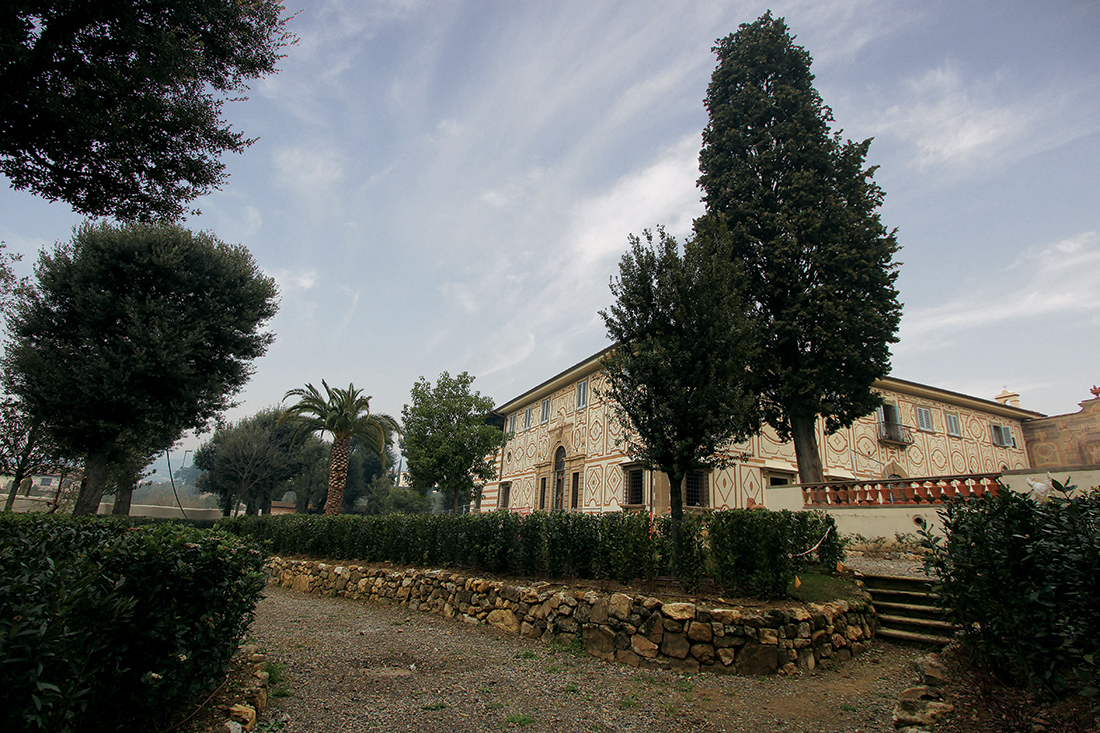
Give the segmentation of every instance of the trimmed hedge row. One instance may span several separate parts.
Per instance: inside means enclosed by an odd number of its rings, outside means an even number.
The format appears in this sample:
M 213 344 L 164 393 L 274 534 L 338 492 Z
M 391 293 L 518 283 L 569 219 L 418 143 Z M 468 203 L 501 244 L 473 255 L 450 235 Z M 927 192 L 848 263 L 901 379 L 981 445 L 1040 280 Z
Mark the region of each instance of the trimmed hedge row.
M 230 658 L 249 623 L 264 583 L 261 552 L 251 543 L 222 532 L 200 530 L 176 523 L 152 523 L 137 525 L 124 519 L 59 517 L 30 514 L 0 516 L 0 680 L 0 730 L 112 731 L 165 722 L 172 713 L 220 683 Z
M 1100 491 L 1069 498 L 1073 488 L 1054 483 L 1063 496 L 1041 502 L 1003 487 L 996 495 L 950 503 L 940 513 L 946 534 L 946 543 L 926 533 L 925 540 L 932 549 L 931 563 L 938 578 L 938 591 L 951 618 L 965 630 L 964 640 L 973 655 L 1004 677 L 1015 679 L 1038 691 L 1057 693 L 1079 689 L 1096 696 L 1100 687 Z
M 677 575 L 687 588 L 697 588 L 703 575 L 711 577 L 722 591 L 767 598 L 784 596 L 795 572 L 813 561 L 831 567 L 841 558 L 842 548 L 833 519 L 824 513 L 810 512 L 727 510 L 702 516 L 686 515 L 681 527 L 681 567 L 671 568 L 670 518 L 654 519 L 644 513 L 535 513 L 525 516 L 504 512 L 461 515 L 427 515 L 335 516 L 301 515 L 238 517 L 221 521 L 219 528 L 268 543 L 271 553 L 434 567 L 467 567 L 490 573 L 565 578 L 614 578 L 622 582 L 668 574 Z

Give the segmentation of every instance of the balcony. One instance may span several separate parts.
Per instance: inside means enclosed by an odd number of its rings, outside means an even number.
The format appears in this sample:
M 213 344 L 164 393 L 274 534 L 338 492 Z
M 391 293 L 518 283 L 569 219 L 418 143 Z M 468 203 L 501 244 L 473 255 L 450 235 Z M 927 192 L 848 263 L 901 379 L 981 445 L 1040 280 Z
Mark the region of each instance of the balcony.
M 998 482 L 999 474 L 972 474 L 972 475 L 900 479 L 878 479 L 866 481 L 848 481 L 818 484 L 801 484 L 804 504 L 807 508 L 847 507 L 865 507 L 939 505 L 957 497 L 974 498 L 989 494 L 996 494 L 1000 487 Z
M 906 446 L 910 445 L 914 442 L 911 429 L 910 427 L 899 423 L 886 421 L 880 421 L 878 424 L 878 436 L 880 442 L 885 443 Z

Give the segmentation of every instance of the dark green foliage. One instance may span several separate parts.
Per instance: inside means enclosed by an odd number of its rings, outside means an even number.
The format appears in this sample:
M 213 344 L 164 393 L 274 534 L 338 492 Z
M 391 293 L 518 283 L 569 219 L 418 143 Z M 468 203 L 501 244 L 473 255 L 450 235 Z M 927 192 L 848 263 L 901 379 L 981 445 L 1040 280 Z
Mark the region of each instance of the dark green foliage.
M 1100 496 L 1096 490 L 1070 499 L 1071 485 L 1062 495 L 1041 502 L 1003 487 L 996 495 L 949 503 L 940 513 L 947 541 L 925 534 L 926 543 L 933 549 L 931 568 L 939 578 L 938 589 L 949 616 L 965 630 L 964 641 L 975 658 L 989 664 L 1000 676 L 1041 692 L 1056 693 L 1078 688 L 1095 696 L 1100 680 Z M 1056 481 L 1054 488 L 1061 492 L 1064 487 Z
M 12 340 L 2 361 L 9 391 L 21 398 L 29 414 L 44 422 L 60 448 L 69 455 L 86 455 L 86 482 L 73 513 L 93 514 L 104 489 L 108 464 L 132 452 L 145 453 L 171 444 L 186 429 L 202 429 L 230 404 L 230 397 L 245 384 L 252 371 L 251 362 L 263 354 L 275 337 L 260 329 L 277 311 L 277 291 L 273 279 L 262 274 L 246 249 L 173 225 L 102 225 L 80 226 L 70 240 L 40 254 L 34 286 L 23 292 L 10 322 Z
M 492 412 L 494 405 L 491 399 L 471 389 L 474 378 L 464 371 L 452 378 L 445 370 L 434 386 L 422 376 L 411 388 L 411 404 L 405 405 L 402 412 L 405 434 L 405 452 L 408 458 L 408 471 L 411 487 L 424 492 L 437 486 L 450 500 L 452 510 L 457 513 L 461 504 L 470 501 L 477 487 L 495 476 L 494 453 L 501 446 L 504 436 L 498 428 L 486 423 L 486 417 Z
M 686 589 L 695 591 L 708 574 L 722 589 L 763 597 L 783 597 L 795 571 L 816 563 L 833 568 L 841 550 L 833 521 L 827 514 L 734 510 L 686 516 L 681 523 L 680 566 L 674 565 L 670 517 L 654 521 L 647 513 L 594 513 L 538 512 L 524 517 L 506 512 L 460 515 L 311 516 L 237 517 L 219 522 L 219 528 L 266 542 L 272 553 L 369 562 L 390 562 L 427 567 L 466 567 L 489 573 L 560 578 L 612 578 L 625 583 L 669 573 L 677 575 Z M 793 557 L 813 548 L 824 537 L 820 547 L 809 554 Z
M 314 436 L 296 436 L 293 426 L 279 424 L 280 410 L 269 408 L 235 422 L 219 425 L 210 439 L 203 443 L 195 453 L 193 465 L 201 470 L 196 482 L 200 491 L 217 495 L 224 513 L 229 514 L 241 500 L 245 503 L 247 513 L 270 512 L 271 501 L 280 499 L 288 489 L 290 480 L 299 473 L 313 467 L 308 464 L 318 456 L 320 439 Z
M 901 310 L 894 285 L 898 272 L 893 257 L 899 248 L 895 234 L 881 224 L 878 211 L 885 196 L 865 162 L 871 140 L 848 142 L 830 130 L 832 114 L 814 87 L 810 55 L 794 42 L 784 22 L 767 14 L 719 41 L 715 49 L 718 59 L 705 102 L 709 117 L 700 154 L 700 180 L 707 212 L 696 224 L 696 233 L 723 232 L 733 258 L 744 267 L 744 297 L 751 307 L 760 342 L 750 365 L 763 398 L 758 415 L 775 428 L 782 439 L 794 439 L 802 482 L 823 481 L 814 423 L 821 415 L 828 435 L 874 410 L 881 400 L 871 385 L 889 372 L 889 345 L 896 342 Z
M 263 585 L 261 553 L 250 543 L 217 531 L 200 530 L 175 522 L 143 523 L 105 519 L 57 518 L 38 515 L 6 515 L 0 519 L 0 680 L 0 730 L 111 731 L 164 725 L 175 711 L 220 684 L 229 660 L 249 622 Z
M 725 592 L 765 598 L 783 597 L 797 572 L 815 563 L 831 570 L 840 558 L 843 549 L 832 517 L 822 512 L 805 512 L 745 510 L 731 510 L 713 514 L 708 524 L 712 576 L 717 586 Z
M 246 91 L 248 81 L 274 72 L 280 49 L 294 40 L 286 34 L 281 2 L 274 0 L 235 2 L 228 0 L 97 0 L 93 2 L 63 2 L 56 0 L 21 0 L 0 4 L 0 169 L 17 189 L 26 189 L 52 200 L 66 200 L 76 211 L 95 217 L 110 215 L 120 219 L 179 218 L 186 203 L 220 186 L 227 177 L 218 156 L 225 150 L 240 152 L 252 143 L 222 118 L 222 105 Z
M 645 242 L 633 235 L 629 238 L 631 249 L 620 259 L 619 275 L 610 285 L 617 302 L 600 313 L 610 338 L 618 345 L 604 360 L 608 395 L 627 434 L 625 451 L 634 459 L 669 475 L 673 535 L 683 514 L 681 488 L 685 474 L 693 470 L 725 465 L 724 452 L 730 444 L 754 434 L 759 424 L 752 421 L 757 401 L 748 369 L 756 345 L 740 293 L 741 271 L 726 250 L 721 236 L 693 238 L 684 243 L 682 256 L 677 241 L 658 228 L 656 243 L 652 231 L 643 232 Z

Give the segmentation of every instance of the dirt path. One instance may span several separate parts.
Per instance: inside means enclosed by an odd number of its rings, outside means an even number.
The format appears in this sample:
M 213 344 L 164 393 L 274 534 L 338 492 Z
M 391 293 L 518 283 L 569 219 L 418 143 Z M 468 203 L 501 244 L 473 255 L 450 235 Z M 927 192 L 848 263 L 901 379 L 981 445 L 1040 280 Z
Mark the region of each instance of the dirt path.
M 271 713 L 289 716 L 284 732 L 427 731 L 435 733 L 517 730 L 554 733 L 632 731 L 734 731 L 812 733 L 892 731 L 891 713 L 900 690 L 917 683 L 912 661 L 924 652 L 877 641 L 871 650 L 836 670 L 824 669 L 802 677 L 749 678 L 703 674 L 688 676 L 632 668 L 574 654 L 572 650 L 508 635 L 486 626 L 473 626 L 427 614 L 269 587 L 249 635 L 275 661 L 287 664 L 286 683 L 291 696 L 271 698 Z

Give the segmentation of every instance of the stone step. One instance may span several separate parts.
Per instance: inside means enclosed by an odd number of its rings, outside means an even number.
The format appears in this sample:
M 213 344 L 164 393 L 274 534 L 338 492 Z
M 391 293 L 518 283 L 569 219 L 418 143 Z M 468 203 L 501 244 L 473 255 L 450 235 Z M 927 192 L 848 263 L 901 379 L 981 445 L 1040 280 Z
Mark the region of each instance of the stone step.
M 914 627 L 924 630 L 932 630 L 949 633 L 955 629 L 955 625 L 949 622 L 935 619 L 919 618 L 881 613 L 877 616 L 880 627 L 885 626 L 890 628 L 907 627 Z
M 911 591 L 887 589 L 877 589 L 864 587 L 873 597 L 900 603 L 909 603 L 913 605 L 935 606 L 938 599 L 937 595 L 930 591 Z
M 911 618 L 941 619 L 946 611 L 938 606 L 925 604 L 902 603 L 875 599 L 874 606 L 879 614 L 886 613 Z
M 889 628 L 880 626 L 876 632 L 876 637 L 888 638 L 915 643 L 945 646 L 954 640 L 950 637 L 937 634 L 930 634 Z

